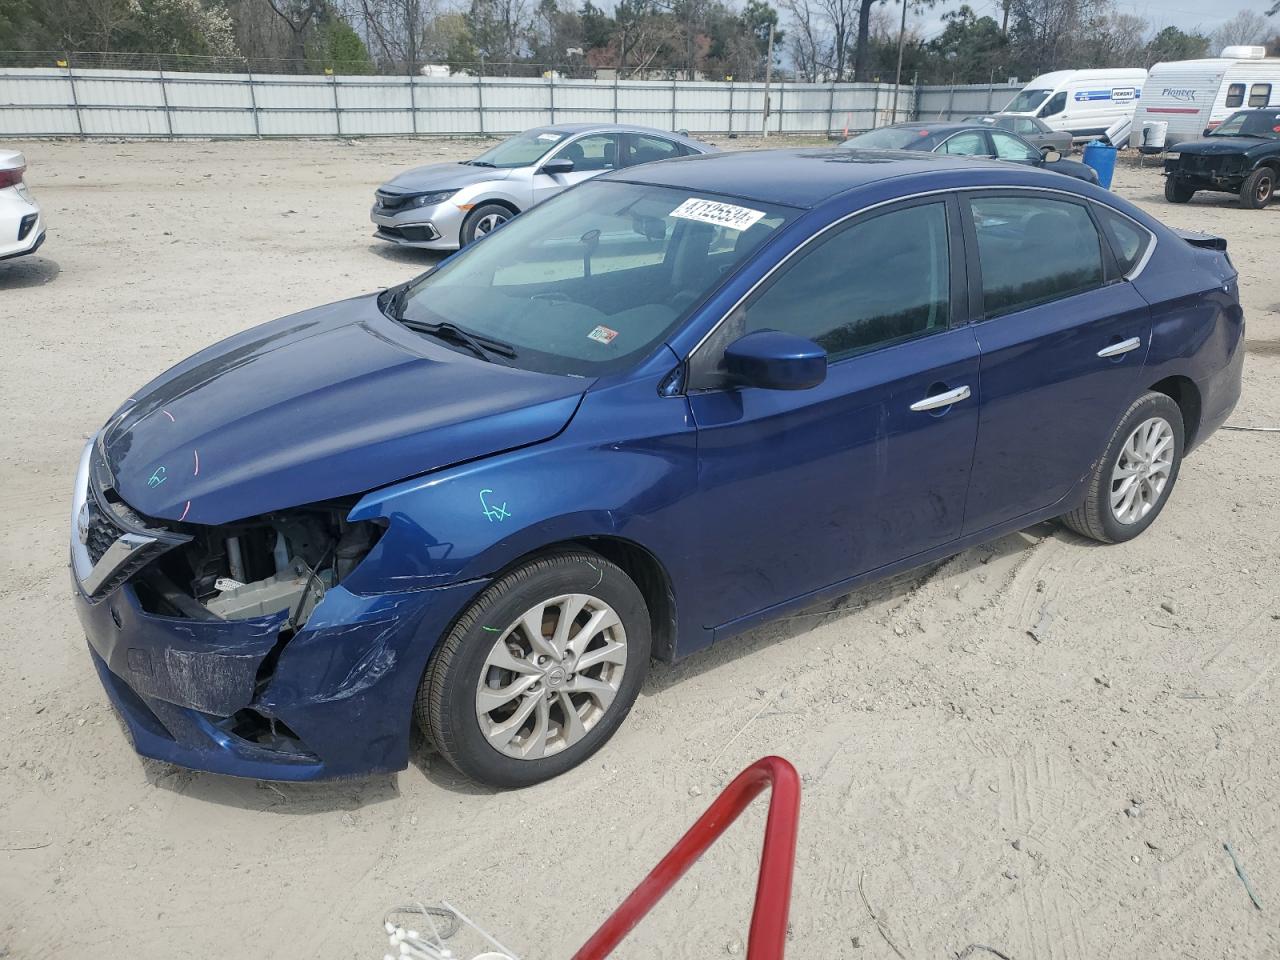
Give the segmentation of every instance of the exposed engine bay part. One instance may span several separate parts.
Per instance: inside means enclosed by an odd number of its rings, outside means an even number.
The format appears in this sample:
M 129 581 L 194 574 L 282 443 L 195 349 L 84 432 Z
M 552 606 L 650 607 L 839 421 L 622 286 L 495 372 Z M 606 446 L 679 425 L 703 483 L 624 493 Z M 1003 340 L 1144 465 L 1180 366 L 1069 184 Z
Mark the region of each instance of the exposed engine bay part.
M 284 511 L 222 526 L 198 529 L 190 543 L 166 554 L 138 577 L 134 584 L 143 607 L 153 613 L 197 619 L 247 619 L 289 612 L 283 629 L 297 631 L 324 597 L 325 592 L 350 574 L 374 546 L 385 528 L 377 521 L 347 522 L 350 504 L 318 504 Z

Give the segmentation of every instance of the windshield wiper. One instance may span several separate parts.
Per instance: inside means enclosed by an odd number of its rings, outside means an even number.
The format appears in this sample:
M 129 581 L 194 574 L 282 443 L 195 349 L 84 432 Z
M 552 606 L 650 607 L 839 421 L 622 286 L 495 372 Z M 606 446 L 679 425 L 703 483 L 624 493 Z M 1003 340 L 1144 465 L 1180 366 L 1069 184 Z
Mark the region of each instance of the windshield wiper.
M 477 159 L 477 160 L 464 161 L 471 165 L 483 167 L 488 167 L 492 168 L 496 165 L 491 162 Z
M 411 282 L 407 282 L 396 287 L 389 288 L 384 292 L 389 295 L 380 304 L 386 316 L 397 321 L 402 320 L 401 312 L 404 300 Z
M 513 346 L 500 340 L 473 334 L 447 321 L 436 323 L 400 318 L 400 322 L 410 329 L 461 345 L 483 360 L 491 360 L 493 355 L 510 359 L 516 357 L 517 352 Z

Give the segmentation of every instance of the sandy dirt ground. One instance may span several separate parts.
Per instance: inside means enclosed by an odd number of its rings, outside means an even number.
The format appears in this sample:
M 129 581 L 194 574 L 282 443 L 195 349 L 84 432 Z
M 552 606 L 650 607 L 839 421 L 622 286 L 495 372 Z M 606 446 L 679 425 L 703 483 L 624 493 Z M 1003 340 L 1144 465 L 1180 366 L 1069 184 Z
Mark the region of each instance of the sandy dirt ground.
M 49 241 L 37 257 L 1 264 L 0 478 L 0 957 L 380 958 L 382 911 L 407 899 L 448 898 L 527 958 L 567 957 L 741 767 L 767 752 L 791 758 L 806 783 L 789 957 L 880 960 L 954 957 L 976 942 L 1017 960 L 1273 958 L 1280 955 L 1280 434 L 1219 432 L 1187 461 L 1170 505 L 1154 528 L 1126 546 L 1099 547 L 1050 524 L 1028 530 L 652 672 L 629 721 L 595 759 L 551 784 L 503 794 L 470 786 L 420 744 L 401 775 L 306 787 L 231 780 L 138 760 L 97 683 L 69 602 L 65 546 L 73 471 L 82 442 L 131 389 L 208 342 L 290 311 L 380 287 L 417 273 L 429 259 L 372 241 L 366 213 L 374 186 L 404 166 L 471 153 L 474 144 L 399 142 L 26 143 L 30 184 L 48 215 Z M 1240 272 L 1250 332 L 1244 396 L 1232 422 L 1280 427 L 1280 206 L 1252 213 L 1227 196 L 1168 206 L 1156 167 L 1121 166 L 1116 189 L 1172 224 L 1225 234 Z M 705 958 L 743 954 L 763 815 L 757 807 L 712 851 L 619 952 L 624 957 Z M 1254 909 L 1223 845 L 1229 840 L 1265 909 Z

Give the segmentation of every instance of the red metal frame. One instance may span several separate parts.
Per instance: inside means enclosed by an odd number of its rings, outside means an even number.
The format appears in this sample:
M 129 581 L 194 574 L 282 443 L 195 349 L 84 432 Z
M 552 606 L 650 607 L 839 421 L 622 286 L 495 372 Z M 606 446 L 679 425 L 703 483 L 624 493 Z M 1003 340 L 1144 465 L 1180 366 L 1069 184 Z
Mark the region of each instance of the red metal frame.
M 747 948 L 747 960 L 783 960 L 798 829 L 800 779 L 793 765 L 778 756 L 767 756 L 751 765 L 736 777 L 670 851 L 580 949 L 574 955 L 573 960 L 604 960 L 639 922 L 768 785 L 772 787 L 755 900 Z

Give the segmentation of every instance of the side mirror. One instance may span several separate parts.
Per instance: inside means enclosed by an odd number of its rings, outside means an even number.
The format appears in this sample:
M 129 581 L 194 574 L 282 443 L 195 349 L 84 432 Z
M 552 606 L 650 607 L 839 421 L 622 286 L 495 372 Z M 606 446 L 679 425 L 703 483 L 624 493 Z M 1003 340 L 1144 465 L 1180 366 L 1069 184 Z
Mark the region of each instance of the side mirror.
M 1046 163 L 1054 163 L 1062 159 L 1062 154 L 1053 148 L 1043 152 L 1043 161 Z
M 539 172 L 544 174 L 553 175 L 567 174 L 574 169 L 574 161 L 566 157 L 558 157 L 547 161 L 541 168 Z
M 725 360 L 728 373 L 737 385 L 779 390 L 802 390 L 816 386 L 825 380 L 827 369 L 827 355 L 825 350 L 811 340 L 778 331 L 766 330 L 748 334 L 733 342 L 725 351 Z
M 1206 137 L 1211 136 L 1215 128 L 1212 126 L 1206 126 L 1202 132 L 1202 137 Z

